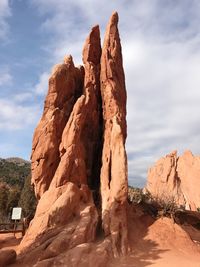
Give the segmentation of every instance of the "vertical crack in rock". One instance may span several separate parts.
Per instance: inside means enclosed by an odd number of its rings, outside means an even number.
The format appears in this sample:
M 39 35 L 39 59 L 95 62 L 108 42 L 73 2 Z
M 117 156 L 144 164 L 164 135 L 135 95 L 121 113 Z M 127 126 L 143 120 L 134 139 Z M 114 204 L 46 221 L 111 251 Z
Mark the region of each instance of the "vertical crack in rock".
M 111 185 L 112 171 L 111 173 L 112 168 L 111 163 L 112 165 L 112 155 L 110 151 L 110 156 L 108 168 L 108 184 L 109 190 Z
M 127 202 L 127 158 L 125 149 L 126 131 L 126 95 L 125 80 L 122 59 L 121 47 L 117 23 L 118 25 L 118 14 L 114 13 L 111 18 L 107 27 L 105 35 L 104 44 L 102 49 L 101 66 L 101 90 L 103 106 L 104 139 L 102 158 L 101 181 L 102 211 L 102 221 L 105 235 L 111 235 L 112 244 L 114 255 L 126 254 L 128 248 L 127 227 L 126 200 Z
M 100 96 L 100 83 L 99 79 L 100 73 L 100 58 L 101 54 L 100 37 L 99 26 L 94 26 L 84 45 L 83 54 L 83 61 L 85 70 L 84 87 L 84 94 L 79 98 L 75 104 L 68 121 L 63 131 L 60 147 L 60 151 L 66 151 L 61 157 L 61 159 L 52 181 L 51 186 L 57 187 L 63 185 L 69 181 L 75 183 L 78 187 L 82 184 L 92 184 L 94 180 L 98 178 L 94 176 L 93 169 L 94 163 L 96 160 L 94 156 L 96 151 L 99 151 L 99 140 L 102 138 L 99 136 L 100 128 L 100 104 L 99 100 Z M 98 163 L 96 168 L 99 168 Z
M 100 174 L 102 149 L 102 105 L 100 89 L 100 66 L 101 50 L 100 37 L 99 26 L 95 26 L 92 30 L 85 43 L 83 51 L 83 61 L 85 68 L 84 92 L 88 92 L 92 89 L 93 93 L 90 106 L 90 110 L 87 117 L 87 121 L 85 126 L 85 130 L 83 134 L 83 138 L 86 145 L 87 155 L 86 161 L 87 169 L 88 184 L 90 188 L 94 191 L 95 195 L 99 193 L 100 178 Z

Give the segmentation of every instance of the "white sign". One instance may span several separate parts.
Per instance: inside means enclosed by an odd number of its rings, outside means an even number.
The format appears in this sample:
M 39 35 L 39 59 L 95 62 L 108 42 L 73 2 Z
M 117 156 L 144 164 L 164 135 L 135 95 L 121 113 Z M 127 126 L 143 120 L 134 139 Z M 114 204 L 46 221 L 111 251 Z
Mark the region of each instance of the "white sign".
M 20 220 L 21 219 L 22 209 L 21 207 L 15 207 L 15 209 L 14 207 L 12 211 L 12 215 L 11 219 L 14 220 Z

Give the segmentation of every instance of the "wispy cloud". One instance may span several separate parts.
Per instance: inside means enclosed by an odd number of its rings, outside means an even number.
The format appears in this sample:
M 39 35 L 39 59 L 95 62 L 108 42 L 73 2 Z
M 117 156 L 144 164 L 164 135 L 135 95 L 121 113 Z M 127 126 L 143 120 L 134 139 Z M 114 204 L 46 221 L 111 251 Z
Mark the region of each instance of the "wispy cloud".
M 12 76 L 10 72 L 10 69 L 9 68 L 4 66 L 0 66 L 0 87 L 3 86 L 9 85 L 12 84 L 13 77 Z
M 114 9 L 120 12 L 120 29 L 123 48 L 124 62 L 128 95 L 128 130 L 127 149 L 129 157 L 129 183 L 143 185 L 146 178 L 147 168 L 157 159 L 172 150 L 177 149 L 181 152 L 185 149 L 191 149 L 195 153 L 200 153 L 199 117 L 200 111 L 199 101 L 200 97 L 200 77 L 199 73 L 200 65 L 200 33 L 199 29 L 200 19 L 199 13 L 200 7 L 200 1 L 196 0 L 161 1 L 157 0 L 129 1 L 103 1 L 81 0 L 76 1 L 54 0 L 34 0 L 30 2 L 38 9 L 43 20 L 40 31 L 44 34 L 52 36 L 44 46 L 51 57 L 51 64 L 61 61 L 66 52 L 73 55 L 76 63 L 81 63 L 81 51 L 84 40 L 91 26 L 97 23 L 104 29 L 108 18 Z M 38 83 L 35 88 L 42 94 L 45 89 L 48 70 L 38 78 Z
M 129 158 L 130 166 L 135 166 L 136 177 L 147 171 L 148 167 L 160 157 L 177 148 L 181 152 L 186 149 L 190 149 L 195 153 L 200 153 L 199 146 L 200 137 L 199 136 L 199 114 L 200 110 L 199 105 L 200 93 L 199 89 L 200 83 L 199 69 L 200 65 L 200 51 L 196 49 L 198 41 L 196 38 L 187 40 L 184 42 L 164 42 L 161 40 L 156 43 L 152 42 L 146 42 L 145 38 L 140 38 L 140 40 L 134 40 L 128 44 L 131 48 L 132 43 L 134 50 L 124 48 L 124 57 L 127 75 L 128 101 L 128 138 L 127 149 L 129 153 L 134 153 L 139 156 L 137 160 Z M 144 160 L 143 170 L 137 170 L 136 162 L 144 157 L 144 154 L 151 158 L 148 162 Z M 144 184 L 144 175 L 141 184 Z
M 25 92 L 21 92 L 19 93 L 14 95 L 13 97 L 13 101 L 17 103 L 23 103 L 27 101 L 31 101 L 29 100 L 33 99 L 33 94 L 31 90 L 29 92 L 28 90 Z
M 37 95 L 45 95 L 47 93 L 48 85 L 48 81 L 50 74 L 51 73 L 45 72 L 44 72 L 40 75 L 38 83 L 34 86 L 33 90 L 33 94 L 34 93 Z
M 11 100 L 0 98 L 0 107 L 1 105 L 0 114 L 0 119 L 1 117 L 0 124 L 0 131 L 4 131 L 9 130 L 13 131 L 14 130 L 19 130 L 24 129 L 29 126 L 36 122 L 36 121 L 38 117 L 36 106 L 26 106 L 12 100 Z
M 8 31 L 9 27 L 7 22 L 7 18 L 11 16 L 11 10 L 9 4 L 9 0 L 1 0 L 0 3 L 0 40 L 5 39 L 7 36 Z

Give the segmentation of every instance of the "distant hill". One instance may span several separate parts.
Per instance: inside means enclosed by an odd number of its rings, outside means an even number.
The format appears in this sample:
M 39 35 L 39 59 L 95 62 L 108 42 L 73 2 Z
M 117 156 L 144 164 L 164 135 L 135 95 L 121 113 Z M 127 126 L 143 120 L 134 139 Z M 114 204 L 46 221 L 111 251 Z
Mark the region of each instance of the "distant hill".
M 17 164 L 27 164 L 25 163 L 30 164 L 30 161 L 28 161 L 18 157 L 12 157 L 4 159 L 8 162 L 9 162 Z
M 31 172 L 31 166 L 30 162 L 27 161 L 20 158 L 15 157 L 11 158 L 5 159 L 0 159 L 0 183 L 5 183 L 10 186 L 17 186 L 21 189 L 22 189 L 24 185 L 25 179 Z

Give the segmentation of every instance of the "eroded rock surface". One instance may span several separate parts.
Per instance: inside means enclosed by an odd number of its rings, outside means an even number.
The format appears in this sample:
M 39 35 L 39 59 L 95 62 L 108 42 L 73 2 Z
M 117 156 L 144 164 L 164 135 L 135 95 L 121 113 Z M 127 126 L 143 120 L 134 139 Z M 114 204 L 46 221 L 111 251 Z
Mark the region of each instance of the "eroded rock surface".
M 119 16 L 115 12 L 108 23 L 103 49 L 101 51 L 99 26 L 93 27 L 85 43 L 83 50 L 83 66 L 78 68 L 75 67 L 71 56 L 65 57 L 64 63 L 55 67 L 49 81 L 49 89 L 46 99 L 42 118 L 34 133 L 32 159 L 32 181 L 34 185 L 36 194 L 39 200 L 35 216 L 31 223 L 27 232 L 20 245 L 20 254 L 19 259 L 30 264 L 30 260 L 36 266 L 62 266 L 67 263 L 67 266 L 104 266 L 109 257 L 124 254 L 128 251 L 126 200 L 127 202 L 127 163 L 125 147 L 126 133 L 126 93 L 120 41 L 117 25 Z
M 186 151 L 182 156 L 178 157 L 176 150 L 170 154 L 162 158 L 156 162 L 155 166 L 149 169 L 148 174 L 147 190 L 156 198 L 159 200 L 163 200 L 167 202 L 171 202 L 184 207 L 188 210 L 192 210 L 195 211 L 200 205 L 200 157 L 194 156 L 190 151 Z

